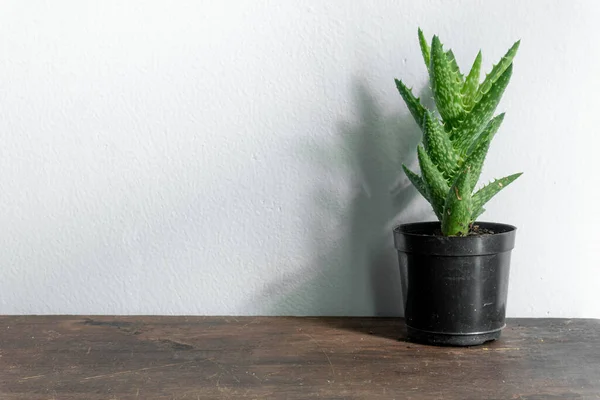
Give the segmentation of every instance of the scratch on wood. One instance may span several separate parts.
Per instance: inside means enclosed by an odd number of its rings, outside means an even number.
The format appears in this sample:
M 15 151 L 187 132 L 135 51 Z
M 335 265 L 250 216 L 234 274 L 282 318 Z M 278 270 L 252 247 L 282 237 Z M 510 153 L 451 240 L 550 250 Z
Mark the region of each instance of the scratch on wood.
M 45 374 L 41 374 L 43 375 L 38 375 L 26 377 L 20 379 L 21 381 L 33 379 L 40 378 L 45 376 Z
M 483 347 L 482 350 L 485 351 L 517 351 L 521 350 L 520 348 L 516 347 L 496 348 L 493 348 Z
M 205 358 L 207 359 L 203 359 L 203 361 L 208 361 L 212 363 L 222 370 L 229 374 L 233 377 L 236 382 L 240 383 L 240 380 L 230 371 L 222 365 L 211 358 Z M 219 379 L 220 381 L 220 376 Z
M 194 346 L 189 344 L 169 339 L 159 339 L 158 342 L 163 344 L 168 345 L 174 349 L 175 350 L 193 350 Z
M 247 371 L 246 373 L 250 375 L 262 383 L 262 380 L 253 372 L 251 373 Z
M 258 319 L 256 318 L 253 319 L 253 320 L 245 324 L 240 327 L 240 330 L 246 328 L 248 325 L 255 324 Z
M 110 321 L 100 321 L 89 318 L 85 318 L 83 321 L 83 325 L 105 327 L 110 327 L 117 328 L 118 330 L 128 334 L 135 335 L 142 333 L 141 329 L 136 329 L 137 325 L 132 322 L 128 321 L 120 321 L 116 320 Z
M 264 376 L 264 378 L 266 378 L 276 374 L 276 372 L 271 372 L 273 373 L 270 373 Z
M 220 374 L 218 373 L 216 373 L 212 375 L 207 377 L 206 379 L 211 379 Z
M 308 333 L 304 333 L 313 341 L 314 341 L 318 348 L 325 356 L 330 366 L 332 375 L 335 376 L 335 372 L 334 367 L 332 363 L 330 358 L 324 350 L 320 345 L 318 341 L 310 334 Z
M 83 380 L 89 380 L 116 376 L 124 374 L 134 373 L 151 370 L 176 366 L 187 364 L 194 362 L 195 361 L 187 361 L 187 362 L 167 364 L 159 366 L 147 367 L 139 369 L 123 371 L 118 372 L 109 374 L 99 375 L 83 378 Z

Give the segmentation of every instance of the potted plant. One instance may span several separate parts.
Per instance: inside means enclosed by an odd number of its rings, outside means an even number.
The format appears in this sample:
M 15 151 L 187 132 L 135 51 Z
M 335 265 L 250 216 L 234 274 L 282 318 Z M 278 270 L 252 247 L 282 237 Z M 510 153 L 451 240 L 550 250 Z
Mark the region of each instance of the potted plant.
M 511 76 L 513 59 L 519 46 L 518 40 L 480 83 L 481 51 L 476 57 L 468 75 L 462 75 L 451 50 L 445 51 L 438 37 L 434 35 L 430 46 L 419 28 L 418 33 L 422 54 L 428 71 L 437 113 L 426 109 L 401 80 L 396 80 L 397 88 L 423 134 L 423 141 L 417 148 L 420 176 L 403 165 L 404 172 L 423 197 L 430 203 L 439 221 L 405 224 L 395 227 L 394 239 L 400 262 L 407 270 L 405 317 L 409 339 L 430 344 L 463 346 L 480 344 L 498 338 L 504 326 L 511 250 L 514 246 L 516 228 L 512 225 L 475 221 L 484 211 L 484 206 L 492 197 L 519 177 L 521 173 L 507 176 L 475 190 L 492 139 L 503 121 L 504 114 L 493 115 Z

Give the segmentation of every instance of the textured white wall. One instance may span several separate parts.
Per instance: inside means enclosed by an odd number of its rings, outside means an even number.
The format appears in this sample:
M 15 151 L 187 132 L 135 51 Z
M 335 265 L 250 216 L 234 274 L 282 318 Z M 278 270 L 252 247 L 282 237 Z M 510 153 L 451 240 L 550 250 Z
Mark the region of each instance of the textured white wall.
M 437 32 L 446 46 L 452 47 L 462 68 L 468 68 L 481 47 L 486 71 L 516 39 L 523 39 L 511 83 L 498 110 L 508 112 L 486 164 L 484 180 L 523 170 L 526 174 L 490 204 L 485 219 L 518 225 L 518 242 L 513 254 L 508 313 L 512 316 L 600 317 L 599 149 L 600 48 L 597 44 L 600 3 L 593 1 L 320 1 L 105 1 L 3 2 L 0 27 L 0 313 L 217 314 L 397 314 L 401 311 L 400 281 L 390 235 L 393 223 L 431 219 L 433 214 L 400 174 L 400 162 L 413 163 L 418 134 L 394 86 L 393 77 L 400 77 L 419 90 L 427 85 L 416 36 L 417 25 L 429 36 Z

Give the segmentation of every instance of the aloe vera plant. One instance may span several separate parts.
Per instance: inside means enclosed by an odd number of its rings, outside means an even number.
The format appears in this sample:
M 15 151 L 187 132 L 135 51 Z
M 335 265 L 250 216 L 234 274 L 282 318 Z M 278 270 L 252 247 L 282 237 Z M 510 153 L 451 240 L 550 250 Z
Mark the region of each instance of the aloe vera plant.
M 430 203 L 441 224 L 442 234 L 446 236 L 463 236 L 468 234 L 474 221 L 485 211 L 484 206 L 492 197 L 519 177 L 521 172 L 494 181 L 475 191 L 491 141 L 503 121 L 504 113 L 494 116 L 494 112 L 511 77 L 513 67 L 512 63 L 521 41 L 516 42 L 480 83 L 480 73 L 482 58 L 481 51 L 477 55 L 469 72 L 465 77 L 460 71 L 452 50 L 444 50 L 438 36 L 433 36 L 430 45 L 419 28 L 418 34 L 421 50 L 428 72 L 437 112 L 426 109 L 408 87 L 400 80 L 395 80 L 399 92 L 423 134 L 423 139 L 417 150 L 421 177 L 403 165 L 404 172 L 423 197 Z

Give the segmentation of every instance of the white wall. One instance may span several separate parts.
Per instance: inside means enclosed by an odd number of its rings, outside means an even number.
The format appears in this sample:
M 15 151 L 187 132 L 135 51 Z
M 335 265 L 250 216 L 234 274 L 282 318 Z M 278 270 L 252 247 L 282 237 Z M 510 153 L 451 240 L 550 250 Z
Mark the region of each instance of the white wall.
M 595 1 L 317 1 L 230 1 L 103 1 L 3 2 L 0 28 L 0 313 L 217 314 L 399 314 L 401 307 L 396 256 L 390 242 L 393 223 L 431 219 L 429 208 L 400 174 L 400 162 L 413 163 L 418 133 L 392 81 L 399 76 L 419 90 L 427 85 L 416 36 L 417 25 L 454 49 L 462 68 L 468 68 L 480 47 L 488 70 L 515 40 L 522 39 L 513 77 L 499 110 L 508 112 L 485 167 L 484 180 L 524 170 L 525 175 L 490 203 L 485 219 L 516 224 L 519 228 L 511 276 L 508 313 L 512 316 L 600 317 L 600 233 L 598 211 L 600 204 L 600 99 L 599 3 Z

